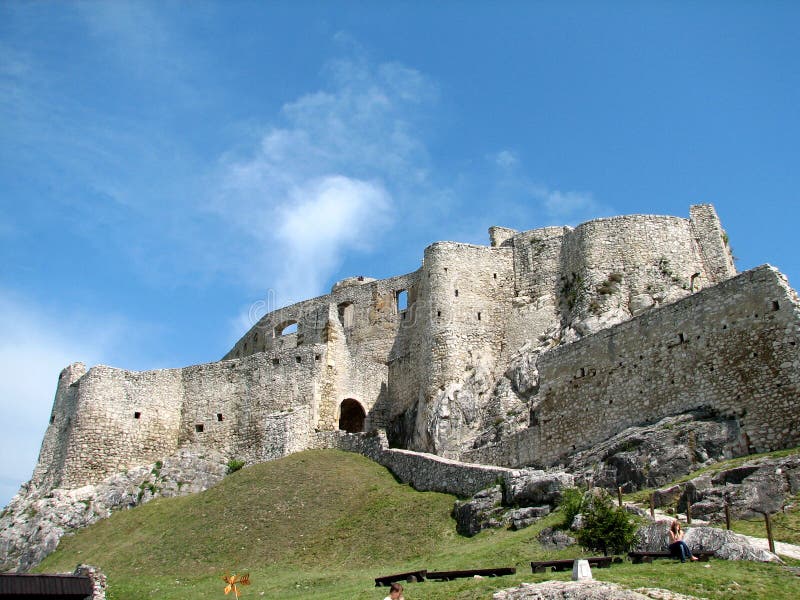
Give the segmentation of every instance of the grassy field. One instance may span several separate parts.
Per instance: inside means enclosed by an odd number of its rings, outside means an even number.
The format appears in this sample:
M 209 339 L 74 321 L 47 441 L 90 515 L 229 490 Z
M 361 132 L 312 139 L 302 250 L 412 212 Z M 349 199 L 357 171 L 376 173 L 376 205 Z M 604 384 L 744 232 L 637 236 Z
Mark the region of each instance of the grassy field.
M 252 585 L 243 589 L 242 598 L 381 599 L 387 590 L 374 588 L 374 577 L 413 569 L 437 570 L 516 566 L 518 574 L 508 577 L 407 584 L 406 599 L 491 598 L 491 592 L 520 583 L 569 578 L 570 573 L 531 575 L 529 561 L 550 558 L 574 558 L 582 553 L 575 548 L 548 554 L 535 539 L 541 528 L 558 522 L 557 513 L 522 531 L 493 530 L 468 539 L 457 535 L 450 514 L 455 498 L 444 494 L 418 492 L 397 482 L 386 469 L 358 455 L 334 451 L 310 451 L 238 471 L 207 492 L 188 497 L 157 500 L 114 516 L 61 541 L 60 548 L 37 569 L 42 572 L 70 571 L 80 562 L 99 565 L 109 577 L 109 600 L 156 598 L 163 600 L 224 598 L 222 575 L 226 572 L 250 572 Z M 800 598 L 800 579 L 781 566 L 716 561 L 706 564 L 681 564 L 672 560 L 648 565 L 621 564 L 605 570 L 594 570 L 595 577 L 634 587 L 662 587 L 709 598 Z

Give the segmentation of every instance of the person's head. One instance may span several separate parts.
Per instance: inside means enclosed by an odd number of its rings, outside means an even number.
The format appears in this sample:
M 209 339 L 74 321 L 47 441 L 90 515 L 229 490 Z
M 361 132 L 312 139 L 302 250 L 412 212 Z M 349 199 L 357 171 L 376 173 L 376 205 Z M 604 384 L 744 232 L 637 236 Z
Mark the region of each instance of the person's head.
M 681 526 L 678 520 L 676 518 L 672 523 L 670 528 L 673 533 L 677 533 L 681 530 Z
M 390 588 L 390 592 L 389 596 L 394 600 L 399 598 L 402 594 L 403 590 L 403 586 L 398 583 L 392 583 Z

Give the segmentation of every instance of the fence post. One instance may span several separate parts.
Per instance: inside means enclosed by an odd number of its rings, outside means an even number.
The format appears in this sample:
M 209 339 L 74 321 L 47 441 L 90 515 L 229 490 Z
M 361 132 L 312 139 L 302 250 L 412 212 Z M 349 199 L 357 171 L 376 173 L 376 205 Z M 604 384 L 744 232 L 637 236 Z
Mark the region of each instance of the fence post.
M 775 553 L 775 548 L 774 541 L 772 533 L 771 522 L 769 513 L 765 512 L 764 514 L 766 526 L 768 543 L 770 552 Z
M 725 513 L 726 529 L 729 530 L 731 529 L 731 523 L 730 506 L 728 502 L 726 500 L 725 507 Z
M 617 492 L 618 490 L 618 504 L 620 508 L 623 506 L 622 492 L 622 488 L 623 487 L 619 486 Z
M 689 496 L 687 493 L 687 505 L 686 510 L 687 524 L 691 524 L 692 523 L 691 510 L 691 501 Z

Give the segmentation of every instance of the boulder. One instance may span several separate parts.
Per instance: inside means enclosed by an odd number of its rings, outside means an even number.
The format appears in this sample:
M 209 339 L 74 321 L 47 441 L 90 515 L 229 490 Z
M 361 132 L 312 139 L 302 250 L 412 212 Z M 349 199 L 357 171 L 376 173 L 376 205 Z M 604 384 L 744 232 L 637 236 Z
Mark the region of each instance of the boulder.
M 550 472 L 530 470 L 514 471 L 506 477 L 503 495 L 503 503 L 509 506 L 520 506 L 524 507 L 548 505 L 553 506 L 557 505 L 564 489 L 576 485 L 573 475 L 562 471 Z
M 546 527 L 538 534 L 537 539 L 544 549 L 549 550 L 560 550 L 576 544 L 577 540 L 562 530 L 550 527 Z
M 483 529 L 503 526 L 503 514 L 505 510 L 502 506 L 502 492 L 500 486 L 496 486 L 476 493 L 470 500 L 456 502 L 453 511 L 453 515 L 456 522 L 456 529 L 459 534 L 470 537 L 475 535 Z
M 770 562 L 783 563 L 778 556 L 768 551 L 755 546 L 752 541 L 745 536 L 727 530 L 710 527 L 693 527 L 686 530 L 684 540 L 693 552 L 714 552 L 716 557 L 731 560 L 747 560 L 759 562 Z
M 695 597 L 676 593 L 668 590 L 645 588 L 634 590 L 627 589 L 617 584 L 593 580 L 591 581 L 549 581 L 538 584 L 524 583 L 517 587 L 499 591 L 493 595 L 493 600 L 647 600 L 651 599 L 670 600 L 695 600 Z
M 537 507 L 527 507 L 509 511 L 504 518 L 509 522 L 510 529 L 514 530 L 518 530 L 529 526 L 538 520 L 550 513 L 550 507 L 546 505 Z

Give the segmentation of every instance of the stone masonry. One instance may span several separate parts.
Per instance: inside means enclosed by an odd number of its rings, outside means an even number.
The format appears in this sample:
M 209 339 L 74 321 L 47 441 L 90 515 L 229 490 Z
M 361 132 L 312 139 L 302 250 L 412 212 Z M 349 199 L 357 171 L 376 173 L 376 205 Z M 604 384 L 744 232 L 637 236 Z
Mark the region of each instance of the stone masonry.
M 422 267 L 413 273 L 382 280 L 353 276 L 334 285 L 331 293 L 270 312 L 260 319 L 219 362 L 176 369 L 139 372 L 75 363 L 61 372 L 50 421 L 31 483 L 39 490 L 92 485 L 114 474 L 152 463 L 188 445 L 205 447 L 252 464 L 318 445 L 320 432 L 385 430 L 392 446 L 453 459 L 511 467 L 551 465 L 628 427 L 702 407 L 736 418 L 752 451 L 772 450 L 800 444 L 800 403 L 798 397 L 800 315 L 797 296 L 779 272 L 767 265 L 737 276 L 725 234 L 711 205 L 691 206 L 689 218 L 637 215 L 594 220 L 575 227 L 553 227 L 521 232 L 499 227 L 490 228 L 490 247 L 439 241 L 425 249 Z M 392 458 L 413 465 L 414 458 Z

